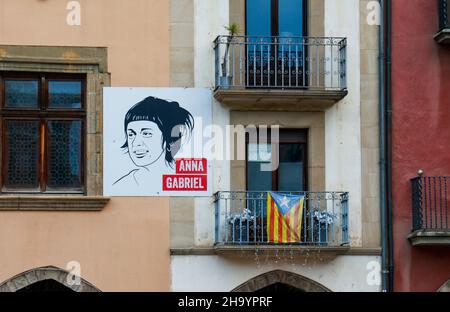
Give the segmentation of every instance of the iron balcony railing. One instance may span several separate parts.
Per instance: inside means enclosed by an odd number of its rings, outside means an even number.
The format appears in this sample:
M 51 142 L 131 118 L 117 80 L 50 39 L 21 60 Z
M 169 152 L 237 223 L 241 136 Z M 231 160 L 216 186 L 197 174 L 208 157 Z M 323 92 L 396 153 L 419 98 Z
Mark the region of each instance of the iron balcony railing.
M 267 88 L 333 90 L 343 90 L 347 89 L 346 74 L 346 38 L 287 37 L 261 37 L 239 36 L 218 36 L 214 42 L 215 58 L 216 88 Z
M 442 231 L 440 230 L 450 231 L 449 195 L 450 189 L 450 177 L 446 176 L 441 176 L 429 177 L 419 176 L 411 180 L 412 186 L 412 203 L 413 225 L 413 231 L 422 230 L 433 230 Z
M 450 0 L 439 0 L 439 10 L 440 26 L 440 30 L 446 29 L 450 29 L 450 22 L 449 18 L 450 14 Z
M 236 245 L 273 245 L 268 238 L 267 192 L 226 191 L 215 193 L 215 244 Z M 280 194 L 303 195 L 305 199 L 303 207 L 299 234 L 295 240 L 291 239 L 287 242 L 279 242 L 275 245 L 285 245 L 332 246 L 341 246 L 349 243 L 348 193 L 344 192 L 291 192 Z

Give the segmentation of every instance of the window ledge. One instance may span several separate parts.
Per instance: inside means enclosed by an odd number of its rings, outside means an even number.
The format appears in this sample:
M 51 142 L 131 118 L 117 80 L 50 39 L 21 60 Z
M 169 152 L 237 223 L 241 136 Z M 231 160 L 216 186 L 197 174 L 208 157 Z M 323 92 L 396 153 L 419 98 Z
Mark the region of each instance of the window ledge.
M 96 196 L 0 196 L 0 211 L 102 211 L 110 199 L 106 197 Z

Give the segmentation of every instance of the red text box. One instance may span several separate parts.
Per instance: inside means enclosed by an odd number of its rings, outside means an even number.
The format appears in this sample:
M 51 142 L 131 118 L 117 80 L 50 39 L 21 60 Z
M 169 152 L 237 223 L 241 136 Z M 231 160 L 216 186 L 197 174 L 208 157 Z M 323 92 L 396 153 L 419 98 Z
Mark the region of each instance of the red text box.
M 181 159 L 176 159 L 176 173 L 179 174 L 207 174 L 207 159 L 205 158 L 179 158 Z
M 163 191 L 207 191 L 207 175 L 163 175 Z

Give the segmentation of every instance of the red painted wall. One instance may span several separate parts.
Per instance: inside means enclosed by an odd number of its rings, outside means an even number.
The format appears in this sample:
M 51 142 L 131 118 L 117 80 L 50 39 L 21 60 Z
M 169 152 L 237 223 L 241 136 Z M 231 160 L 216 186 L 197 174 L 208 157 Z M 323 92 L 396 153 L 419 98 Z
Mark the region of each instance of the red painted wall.
M 412 230 L 411 193 L 410 179 L 417 175 L 417 169 L 423 169 L 426 176 L 441 175 L 450 175 L 450 46 L 445 47 L 436 43 L 432 38 L 438 29 L 438 0 L 392 0 L 392 20 L 393 24 L 392 35 L 392 81 L 393 103 L 393 195 L 394 239 L 394 291 L 435 291 L 450 278 L 450 246 L 436 247 L 412 247 L 406 237 Z

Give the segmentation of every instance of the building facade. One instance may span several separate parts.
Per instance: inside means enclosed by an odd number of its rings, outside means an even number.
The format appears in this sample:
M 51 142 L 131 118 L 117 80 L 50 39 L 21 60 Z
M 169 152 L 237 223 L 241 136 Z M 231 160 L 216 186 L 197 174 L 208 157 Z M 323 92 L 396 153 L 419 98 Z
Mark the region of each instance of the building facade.
M 0 274 L 0 291 L 14 291 L 41 286 L 44 281 L 52 280 L 78 291 L 254 291 L 277 290 L 310 291 L 380 291 L 380 207 L 379 168 L 378 27 L 368 22 L 372 0 L 172 0 L 24 1 L 0 0 L 0 75 L 2 135 L 2 193 L 0 197 L 0 248 L 2 255 Z M 223 149 L 212 161 L 213 197 L 105 197 L 103 193 L 103 87 L 193 87 L 211 89 L 212 123 L 224 132 Z M 299 201 L 293 223 L 282 230 L 283 216 L 273 217 L 269 198 L 278 194 Z M 68 283 L 69 272 L 82 277 L 81 286 Z M 267 128 L 270 141 L 261 139 Z
M 0 291 L 17 291 L 50 279 L 79 291 L 170 291 L 169 224 L 169 199 L 144 197 L 106 198 L 102 196 L 102 87 L 107 86 L 170 86 L 170 64 L 169 5 L 165 0 L 111 1 L 12 1 L 0 1 L 0 65 L 2 85 L 2 193 L 0 197 L 0 248 L 1 252 Z M 67 271 L 84 278 L 81 286 L 68 284 Z M 38 152 L 37 141 L 47 150 L 46 156 Z M 65 113 L 52 111 L 52 105 L 61 106 Z M 78 104 L 69 106 L 74 97 L 78 99 Z M 70 149 L 79 157 L 67 156 Z
M 378 104 L 378 27 L 368 24 L 369 1 L 274 1 L 230 0 L 212 1 L 173 0 L 172 6 L 182 7 L 184 11 L 172 10 L 172 43 L 181 45 L 172 53 L 172 71 L 187 65 L 193 76 L 170 73 L 180 81 L 172 81 L 181 86 L 211 87 L 214 96 L 213 111 L 213 124 L 249 127 L 254 124 L 260 132 L 263 127 L 280 126 L 279 145 L 258 143 L 250 138 L 242 138 L 241 146 L 245 144 L 246 159 L 214 160 L 214 198 L 170 198 L 171 244 L 171 283 L 173 291 L 254 291 L 292 287 L 297 290 L 346 291 L 379 291 L 380 258 Z M 306 195 L 300 237 L 287 243 L 271 240 L 267 195 L 269 191 Z M 258 168 L 264 161 L 258 158 L 258 149 L 269 150 L 270 157 L 279 157 L 278 169 L 267 174 Z M 227 24 L 239 28 L 238 34 L 226 30 Z M 239 149 L 238 143 L 230 140 L 227 145 Z
M 450 69 L 449 30 L 449 1 L 419 1 L 392 1 L 392 190 L 394 261 L 394 291 L 449 291 L 450 268 L 449 227 L 449 214 L 447 188 L 449 169 L 449 154 L 446 150 L 449 144 L 448 118 L 450 101 L 448 77 Z

